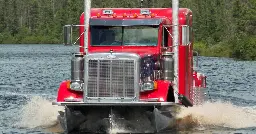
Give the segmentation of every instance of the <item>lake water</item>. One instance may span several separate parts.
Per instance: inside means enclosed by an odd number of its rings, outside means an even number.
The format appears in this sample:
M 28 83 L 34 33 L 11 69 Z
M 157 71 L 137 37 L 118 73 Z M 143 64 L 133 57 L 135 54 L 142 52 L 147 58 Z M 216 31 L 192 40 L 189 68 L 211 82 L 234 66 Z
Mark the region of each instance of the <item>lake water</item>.
M 70 65 L 71 53 L 76 52 L 77 48 L 71 46 L 55 45 L 0 45 L 0 129 L 0 133 L 28 133 L 33 134 L 56 133 L 62 133 L 62 130 L 58 126 L 56 118 L 61 107 L 51 105 L 51 101 L 55 99 L 60 82 L 70 78 Z M 189 108 L 184 108 L 179 115 L 180 118 L 190 115 L 200 123 L 192 129 L 180 131 L 182 133 L 256 133 L 256 61 L 236 61 L 232 59 L 225 58 L 199 57 L 199 71 L 207 75 L 207 83 L 208 89 L 206 92 L 210 98 L 208 102 L 200 106 Z

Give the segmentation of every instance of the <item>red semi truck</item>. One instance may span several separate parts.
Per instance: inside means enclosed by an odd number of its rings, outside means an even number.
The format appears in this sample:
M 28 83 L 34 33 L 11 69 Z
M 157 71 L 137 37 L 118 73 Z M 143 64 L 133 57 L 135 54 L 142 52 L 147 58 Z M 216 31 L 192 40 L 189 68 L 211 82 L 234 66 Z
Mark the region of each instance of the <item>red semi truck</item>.
M 108 130 L 113 128 L 115 122 L 131 132 L 157 132 L 166 130 L 175 123 L 175 111 L 169 109 L 184 106 L 191 106 L 199 104 L 204 101 L 204 88 L 206 88 L 206 77 L 195 70 L 193 59 L 195 52 L 193 51 L 192 12 L 190 9 L 173 7 L 174 8 L 91 8 L 87 6 L 86 12 L 81 15 L 79 25 L 66 25 L 64 28 L 64 36 L 65 44 L 70 43 L 72 34 L 72 26 L 79 26 L 80 34 L 80 51 L 74 54 L 71 61 L 71 79 L 63 81 L 60 85 L 58 92 L 57 99 L 53 104 L 65 107 L 65 112 L 60 112 L 59 119 L 66 132 L 79 131 L 86 131 L 99 132 Z M 142 127 L 137 124 L 143 124 L 149 127 Z

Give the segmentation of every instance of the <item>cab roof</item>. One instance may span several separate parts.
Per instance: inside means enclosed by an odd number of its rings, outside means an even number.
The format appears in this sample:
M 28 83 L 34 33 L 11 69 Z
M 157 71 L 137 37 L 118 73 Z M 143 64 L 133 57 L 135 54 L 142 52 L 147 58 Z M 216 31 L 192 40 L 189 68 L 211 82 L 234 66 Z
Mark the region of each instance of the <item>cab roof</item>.
M 160 19 L 168 24 L 171 24 L 172 16 L 172 8 L 91 8 L 91 19 L 113 19 L 118 20 L 123 19 L 121 20 L 128 19 Z M 192 14 L 192 12 L 190 9 L 186 8 L 179 8 L 179 14 L 178 12 L 180 23 L 184 23 L 183 22 L 182 20 L 186 20 L 186 16 L 189 14 L 193 15 Z M 84 14 L 82 14 L 80 20 L 81 18 L 81 23 L 84 18 Z

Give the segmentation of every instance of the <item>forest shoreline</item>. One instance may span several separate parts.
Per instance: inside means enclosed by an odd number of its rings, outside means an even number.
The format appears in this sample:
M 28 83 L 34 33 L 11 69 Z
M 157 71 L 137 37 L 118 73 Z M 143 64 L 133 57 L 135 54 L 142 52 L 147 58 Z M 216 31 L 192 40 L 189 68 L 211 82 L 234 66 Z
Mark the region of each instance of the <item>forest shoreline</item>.
M 243 1 L 239 0 L 218 0 L 210 1 L 200 0 L 194 1 L 188 0 L 184 0 L 180 2 L 180 8 L 189 8 L 193 13 L 193 31 L 195 40 L 194 41 L 194 50 L 198 51 L 203 56 L 228 57 L 243 60 L 256 60 L 256 0 L 247 0 Z M 63 26 L 67 24 L 79 24 L 79 18 L 84 9 L 83 7 L 84 1 L 80 0 L 79 1 L 69 0 L 53 0 L 46 2 L 42 0 L 38 1 L 32 0 L 0 0 L 0 8 L 2 9 L 0 13 L 0 44 L 59 44 L 63 42 Z M 98 0 L 92 0 L 92 8 L 105 8 L 124 7 L 122 8 L 140 7 L 140 0 L 126 1 L 128 0 L 110 0 L 106 1 Z M 146 8 L 171 8 L 171 0 L 144 0 L 143 7 Z

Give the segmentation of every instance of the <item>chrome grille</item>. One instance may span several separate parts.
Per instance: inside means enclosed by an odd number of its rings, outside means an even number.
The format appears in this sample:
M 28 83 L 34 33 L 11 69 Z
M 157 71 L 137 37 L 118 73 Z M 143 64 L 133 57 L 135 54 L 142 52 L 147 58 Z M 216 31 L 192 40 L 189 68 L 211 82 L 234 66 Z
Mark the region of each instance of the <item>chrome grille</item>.
M 134 98 L 136 95 L 136 85 L 135 83 L 137 75 L 136 68 L 136 60 L 132 59 L 133 58 L 127 59 L 100 59 L 91 58 L 93 59 L 88 59 L 88 74 L 87 93 L 87 97 L 95 98 L 120 98 Z

